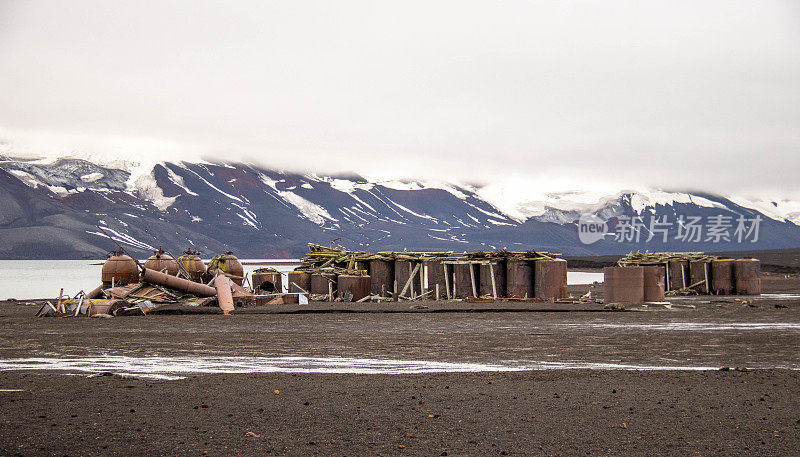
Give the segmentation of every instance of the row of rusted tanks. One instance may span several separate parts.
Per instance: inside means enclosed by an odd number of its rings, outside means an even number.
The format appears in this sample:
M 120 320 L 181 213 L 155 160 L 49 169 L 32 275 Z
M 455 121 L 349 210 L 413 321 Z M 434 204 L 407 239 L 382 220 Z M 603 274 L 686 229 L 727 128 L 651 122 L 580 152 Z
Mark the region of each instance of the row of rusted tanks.
M 567 262 L 551 254 L 534 252 L 515 253 L 504 251 L 488 253 L 467 253 L 460 255 L 440 253 L 383 252 L 379 253 L 353 252 L 311 245 L 311 251 L 298 270 L 288 274 L 289 292 L 303 290 L 318 298 L 353 300 L 357 301 L 369 296 L 374 297 L 416 300 L 462 299 L 477 298 L 502 299 L 564 299 L 568 298 L 567 283 Z
M 649 253 L 645 256 L 632 254 L 620 260 L 618 267 L 604 267 L 604 302 L 609 303 L 638 303 L 663 301 L 666 295 L 761 295 L 761 270 L 759 260 L 750 258 L 737 259 L 725 258 L 697 253 Z
M 220 271 L 228 274 L 235 283 L 242 285 L 244 269 L 241 263 L 231 251 L 213 257 L 207 266 L 199 255 L 200 251 L 187 250 L 176 259 L 160 247 L 141 266 L 148 269 L 200 283 L 207 283 Z M 115 251 L 109 254 L 102 267 L 101 274 L 101 279 L 105 287 L 118 286 L 140 282 L 140 265 L 138 261 L 121 251 Z

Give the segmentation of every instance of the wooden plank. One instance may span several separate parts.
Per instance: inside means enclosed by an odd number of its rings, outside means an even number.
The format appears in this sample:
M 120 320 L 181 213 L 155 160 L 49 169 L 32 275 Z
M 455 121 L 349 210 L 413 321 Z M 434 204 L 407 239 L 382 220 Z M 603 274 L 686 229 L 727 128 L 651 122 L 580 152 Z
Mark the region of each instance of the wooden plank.
M 450 286 L 450 282 L 447 273 L 447 268 L 446 264 L 443 263 L 442 265 L 444 272 L 445 287 L 446 291 L 447 299 L 450 300 L 451 298 Z
M 493 297 L 495 300 L 498 298 L 496 284 L 494 273 L 494 264 L 490 263 L 489 266 L 492 287 Z
M 478 297 L 477 289 L 476 284 L 475 278 L 474 263 L 469 263 L 470 280 L 473 297 Z
M 402 290 L 400 294 L 402 296 L 404 296 L 410 284 L 412 283 L 415 276 L 421 265 L 422 264 L 418 263 L 416 265 L 411 272 L 407 281 Z M 409 267 L 410 269 L 410 265 L 409 263 Z

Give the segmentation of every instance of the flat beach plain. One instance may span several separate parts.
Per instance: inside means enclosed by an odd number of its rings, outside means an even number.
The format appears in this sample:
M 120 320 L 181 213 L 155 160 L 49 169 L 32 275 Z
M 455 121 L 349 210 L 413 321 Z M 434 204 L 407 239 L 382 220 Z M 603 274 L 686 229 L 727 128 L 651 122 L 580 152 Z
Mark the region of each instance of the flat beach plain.
M 800 300 L 790 294 L 800 292 L 797 278 L 767 278 L 764 291 L 791 295 L 742 301 L 742 297 L 695 299 L 694 308 L 653 308 L 640 312 L 535 312 L 320 314 L 171 315 L 106 319 L 33 319 L 34 307 L 0 303 L 0 361 L 34 357 L 64 359 L 101 356 L 138 358 L 155 356 L 189 360 L 228 357 L 262 360 L 288 357 L 374 359 L 543 368 L 524 371 L 398 374 L 308 373 L 180 373 L 171 381 L 115 374 L 87 377 L 88 372 L 26 370 L 0 371 L 0 455 L 106 454 L 223 455 L 643 455 L 708 455 L 795 455 L 800 444 Z M 565 369 L 564 364 L 597 364 L 603 369 Z M 657 370 L 609 369 L 615 366 L 661 367 Z

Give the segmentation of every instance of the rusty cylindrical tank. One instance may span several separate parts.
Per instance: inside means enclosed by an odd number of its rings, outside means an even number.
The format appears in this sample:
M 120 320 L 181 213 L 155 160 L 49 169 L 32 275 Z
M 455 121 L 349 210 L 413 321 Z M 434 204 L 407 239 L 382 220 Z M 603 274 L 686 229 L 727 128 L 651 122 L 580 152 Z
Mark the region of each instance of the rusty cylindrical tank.
M 454 291 L 454 298 L 458 298 L 462 299 L 479 295 L 480 286 L 479 265 L 472 263 L 458 263 L 452 265 L 452 272 L 453 283 L 451 286 Z
M 168 274 L 173 276 L 177 276 L 179 270 L 178 265 L 175 259 L 164 251 L 164 250 L 160 248 L 144 262 L 144 267 L 150 269 Z
M 495 298 L 502 298 L 505 296 L 506 284 L 506 262 L 501 260 L 490 263 L 483 263 L 479 265 L 479 295 Z
M 395 261 L 394 268 L 394 279 L 397 283 L 397 293 L 409 298 L 415 297 L 421 294 L 421 266 L 421 262 L 413 262 L 411 261 L 399 259 Z M 415 276 L 403 294 L 404 287 L 410 277 L 412 272 L 413 272 Z M 419 264 L 420 268 L 414 273 L 415 267 Z
M 438 285 L 438 295 L 439 299 L 445 299 L 448 297 L 447 286 L 450 277 L 452 277 L 451 266 L 442 262 L 442 260 L 437 260 L 433 259 L 425 261 L 425 270 L 427 274 L 427 291 L 433 291 L 427 297 L 431 299 L 437 299 L 436 291 Z M 450 275 L 447 281 L 445 281 L 446 275 Z
M 608 304 L 613 303 L 638 304 L 644 302 L 644 278 L 643 267 L 639 266 L 628 266 L 624 267 L 606 267 L 603 269 L 604 275 L 604 303 Z
M 708 294 L 710 290 L 711 274 L 710 262 L 706 261 L 691 261 L 689 264 L 689 277 L 687 286 L 697 284 L 703 282 L 692 289 L 701 294 Z
M 734 261 L 731 259 L 726 259 L 724 260 L 713 260 L 711 263 L 711 292 L 715 295 L 730 295 L 734 293 L 734 286 L 733 267 Z
M 565 299 L 568 297 L 567 278 L 567 261 L 563 259 L 555 259 L 551 260 L 537 260 L 534 264 L 534 297 L 548 299 Z
M 507 273 L 506 277 L 507 283 L 507 290 L 506 297 L 511 298 L 534 298 L 533 275 L 533 268 L 531 262 L 523 260 L 509 260 L 507 263 Z
M 112 283 L 116 286 L 139 282 L 139 269 L 134 259 L 120 251 L 110 253 L 101 270 L 101 279 L 105 286 L 110 286 Z
M 199 255 L 201 251 L 186 250 L 183 255 L 179 256 L 176 260 L 188 275 L 188 279 L 197 282 L 201 281 L 203 276 L 206 272 L 206 268 L 205 264 Z
M 209 263 L 207 270 L 207 273 L 212 276 L 216 275 L 217 271 L 221 271 L 235 277 L 231 278 L 233 282 L 241 286 L 243 283 L 244 270 L 242 265 L 236 256 L 233 255 L 232 251 L 228 251 L 223 254 L 213 257 Z
M 337 296 L 345 300 L 347 293 L 352 294 L 350 301 L 357 301 L 369 295 L 371 286 L 371 278 L 367 275 L 338 275 Z
M 665 269 L 664 265 L 648 265 L 643 267 L 643 277 L 644 299 L 645 302 L 663 302 L 665 299 Z
M 371 295 L 387 296 L 389 292 L 393 292 L 394 276 L 394 261 L 376 259 L 369 261 L 369 269 L 371 280 Z
M 310 289 L 311 274 L 300 271 L 292 271 L 287 274 L 287 292 L 292 293 L 301 293 L 303 292 L 308 293 Z M 284 298 L 284 303 L 289 304 L 299 303 L 299 299 L 297 295 L 286 295 Z
M 761 276 L 760 261 L 756 259 L 737 259 L 734 263 L 735 290 L 737 295 L 761 295 Z
M 280 272 L 272 268 L 262 268 L 254 271 L 251 276 L 252 287 L 255 293 L 283 293 L 282 276 Z
M 678 290 L 689 286 L 689 262 L 682 260 L 668 260 L 668 269 L 667 273 L 668 290 Z
M 329 284 L 332 284 L 332 292 L 335 294 L 337 290 L 337 274 L 333 273 L 316 273 L 311 275 L 310 286 L 310 293 L 318 295 L 328 295 L 331 290 L 329 288 Z

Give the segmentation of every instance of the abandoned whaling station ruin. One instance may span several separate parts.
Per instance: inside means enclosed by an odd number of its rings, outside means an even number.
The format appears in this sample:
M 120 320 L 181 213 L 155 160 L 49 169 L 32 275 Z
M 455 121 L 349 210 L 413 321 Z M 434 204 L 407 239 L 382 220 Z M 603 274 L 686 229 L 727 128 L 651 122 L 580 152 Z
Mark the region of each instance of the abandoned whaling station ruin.
M 450 252 L 364 252 L 309 244 L 309 251 L 294 270 L 285 274 L 273 268 L 260 268 L 248 276 L 238 258 L 231 251 L 212 257 L 207 265 L 196 251 L 187 250 L 177 259 L 161 248 L 142 263 L 121 249 L 109 254 L 102 268 L 100 285 L 88 292 L 81 291 L 70 297 L 62 291 L 56 303 L 48 301 L 39 311 L 39 316 L 80 316 L 105 317 L 186 312 L 202 309 L 229 314 L 238 308 L 280 305 L 304 305 L 313 302 L 364 303 L 441 300 L 481 303 L 505 302 L 574 304 L 601 303 L 606 305 L 623 304 L 663 303 L 667 296 L 702 295 L 759 295 L 761 291 L 760 262 L 756 259 L 733 259 L 698 253 L 632 253 L 619 260 L 617 266 L 604 268 L 603 300 L 587 294 L 577 298 L 570 297 L 567 284 L 567 261 L 555 254 L 535 251 L 515 252 L 503 251 L 454 254 Z

